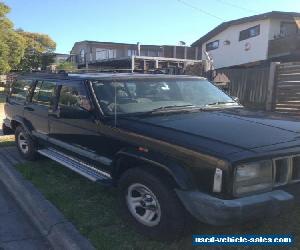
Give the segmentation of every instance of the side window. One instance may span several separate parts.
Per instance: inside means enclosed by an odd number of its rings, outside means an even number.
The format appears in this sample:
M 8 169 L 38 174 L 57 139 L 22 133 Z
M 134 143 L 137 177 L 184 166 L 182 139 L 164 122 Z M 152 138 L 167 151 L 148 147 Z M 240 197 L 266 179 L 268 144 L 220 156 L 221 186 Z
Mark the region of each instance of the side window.
M 260 25 L 256 25 L 256 26 L 248 28 L 248 29 L 240 31 L 239 37 L 239 41 L 242 41 L 252 37 L 258 36 L 260 33 Z
M 32 102 L 35 103 L 42 105 L 49 106 L 51 106 L 53 103 L 55 96 L 56 84 L 55 82 L 45 81 L 38 81 L 35 88 L 33 95 Z
M 10 100 L 15 101 L 22 104 L 25 102 L 31 86 L 32 82 L 31 80 L 16 80 L 12 85 L 12 87 L 10 95 Z
M 214 50 L 218 48 L 219 48 L 219 40 L 215 40 L 215 41 L 207 43 L 206 46 L 206 51 L 209 51 Z
M 83 86 L 71 86 L 63 85 L 60 91 L 59 104 L 59 108 L 71 111 L 72 109 L 73 111 L 80 110 L 90 110 L 91 108 L 90 102 L 89 102 L 86 91 Z

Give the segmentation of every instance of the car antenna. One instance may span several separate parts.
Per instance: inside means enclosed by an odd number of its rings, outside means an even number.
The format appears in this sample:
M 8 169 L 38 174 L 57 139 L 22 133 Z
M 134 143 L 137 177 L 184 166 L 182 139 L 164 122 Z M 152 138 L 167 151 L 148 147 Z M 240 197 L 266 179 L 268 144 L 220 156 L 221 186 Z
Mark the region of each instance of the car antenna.
M 117 127 L 117 87 L 115 82 L 114 85 L 114 126 Z

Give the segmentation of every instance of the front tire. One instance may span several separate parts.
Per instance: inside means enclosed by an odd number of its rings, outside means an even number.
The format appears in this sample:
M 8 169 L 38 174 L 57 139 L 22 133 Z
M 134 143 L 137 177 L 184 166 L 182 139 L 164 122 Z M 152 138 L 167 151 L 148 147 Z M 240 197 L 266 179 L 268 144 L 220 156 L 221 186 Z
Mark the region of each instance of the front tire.
M 126 171 L 121 177 L 119 184 L 119 198 L 122 217 L 138 231 L 148 237 L 158 240 L 174 240 L 180 238 L 184 233 L 186 218 L 186 211 L 178 199 L 173 187 L 171 183 L 166 182 L 166 177 L 164 180 L 156 174 L 144 169 L 134 168 Z
M 22 156 L 24 158 L 27 160 L 33 160 L 36 158 L 37 154 L 36 146 L 34 141 L 33 140 L 26 132 L 23 127 L 19 126 L 18 126 L 15 131 L 15 139 L 18 150 Z

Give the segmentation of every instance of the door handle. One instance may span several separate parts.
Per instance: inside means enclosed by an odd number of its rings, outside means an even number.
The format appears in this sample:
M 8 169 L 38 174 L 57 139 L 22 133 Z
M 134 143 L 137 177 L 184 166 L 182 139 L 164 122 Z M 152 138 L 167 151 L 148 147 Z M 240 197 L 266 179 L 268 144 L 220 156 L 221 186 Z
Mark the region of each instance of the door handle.
M 26 106 L 25 105 L 24 110 L 31 111 L 31 112 L 35 110 L 31 107 Z
M 60 115 L 59 111 L 49 111 L 48 114 L 49 117 L 59 118 L 59 113 Z

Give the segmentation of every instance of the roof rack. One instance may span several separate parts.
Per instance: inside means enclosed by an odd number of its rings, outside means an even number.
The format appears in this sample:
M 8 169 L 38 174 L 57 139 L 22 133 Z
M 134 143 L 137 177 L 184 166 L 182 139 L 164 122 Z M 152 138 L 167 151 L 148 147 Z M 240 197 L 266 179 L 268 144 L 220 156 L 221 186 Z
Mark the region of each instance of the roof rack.
M 95 69 L 88 69 L 82 68 L 84 69 L 77 69 L 77 70 L 73 72 L 69 72 L 73 74 L 88 73 L 132 73 L 132 69 L 127 68 L 123 69 L 113 68 Z
M 30 72 L 22 73 L 22 72 L 17 74 L 20 76 L 27 77 L 34 77 L 32 76 L 47 78 L 64 79 L 68 79 L 68 73 L 56 73 L 40 72 Z

